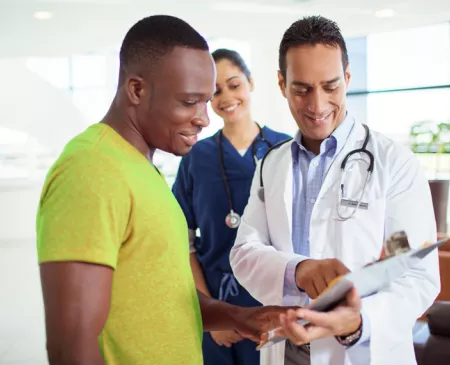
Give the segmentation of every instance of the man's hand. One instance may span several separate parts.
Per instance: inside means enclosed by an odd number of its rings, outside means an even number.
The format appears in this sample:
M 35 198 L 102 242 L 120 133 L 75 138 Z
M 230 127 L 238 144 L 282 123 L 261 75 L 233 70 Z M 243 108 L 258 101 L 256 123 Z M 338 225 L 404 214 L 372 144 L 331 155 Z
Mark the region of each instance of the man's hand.
M 244 339 L 243 338 L 238 332 L 237 332 L 233 330 L 228 330 L 226 331 L 211 331 L 210 334 L 214 341 L 220 346 L 224 346 L 228 348 L 232 346 L 232 344 L 236 343 Z
M 299 263 L 296 268 L 296 282 L 299 288 L 305 291 L 310 298 L 314 299 L 318 296 L 327 288 L 331 281 L 337 277 L 345 274 L 350 271 L 340 260 L 336 259 L 315 260 L 311 259 L 308 259 Z
M 334 336 L 347 336 L 357 331 L 361 325 L 361 300 L 355 289 L 352 289 L 347 295 L 345 302 L 330 312 L 318 312 L 304 308 L 296 310 L 289 310 L 288 313 L 280 315 L 281 328 L 275 331 L 275 335 L 286 336 L 293 344 L 300 345 L 319 339 Z M 310 322 L 310 325 L 305 327 L 295 322 L 299 317 Z
M 269 331 L 281 326 L 280 317 L 281 314 L 286 314 L 289 309 L 293 310 L 298 308 L 290 307 L 267 306 L 265 307 L 236 307 L 234 317 L 235 329 L 243 338 L 247 338 L 259 343 L 261 339 L 261 335 Z

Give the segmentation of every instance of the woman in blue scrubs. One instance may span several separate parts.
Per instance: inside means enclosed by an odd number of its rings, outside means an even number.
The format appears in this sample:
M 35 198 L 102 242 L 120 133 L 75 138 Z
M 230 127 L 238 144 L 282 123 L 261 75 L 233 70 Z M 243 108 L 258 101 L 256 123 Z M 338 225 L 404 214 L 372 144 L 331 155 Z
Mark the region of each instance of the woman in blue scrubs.
M 229 261 L 230 251 L 234 243 L 240 218 L 247 203 L 257 160 L 261 159 L 269 147 L 290 137 L 285 134 L 276 132 L 266 127 L 259 126 L 251 116 L 250 103 L 253 82 L 249 69 L 239 54 L 233 50 L 219 49 L 212 53 L 217 69 L 216 92 L 211 103 L 214 112 L 223 119 L 224 127 L 213 136 L 199 141 L 188 155 L 182 159 L 173 188 L 173 192 L 184 212 L 188 223 L 190 238 L 190 260 L 197 288 L 207 295 L 239 306 L 253 306 L 260 305 L 234 278 Z M 259 353 L 254 342 L 244 339 L 234 331 L 219 331 L 204 334 L 203 345 L 204 365 L 259 365 Z M 196 230 L 200 230 L 200 236 L 196 237 Z

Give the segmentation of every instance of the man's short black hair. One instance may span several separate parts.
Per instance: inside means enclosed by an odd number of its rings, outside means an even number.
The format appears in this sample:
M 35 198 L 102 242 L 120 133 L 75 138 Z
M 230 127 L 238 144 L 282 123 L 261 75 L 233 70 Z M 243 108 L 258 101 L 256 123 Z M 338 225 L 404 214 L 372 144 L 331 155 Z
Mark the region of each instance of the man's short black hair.
M 171 51 L 176 47 L 181 47 L 209 51 L 208 45 L 205 39 L 191 26 L 186 22 L 176 17 L 165 15 L 154 15 L 142 19 L 132 26 L 127 33 L 123 41 L 120 51 L 120 74 L 126 73 L 130 68 L 143 66 L 149 68 L 162 57 Z
M 286 78 L 286 55 L 289 49 L 293 47 L 305 45 L 315 45 L 319 44 L 339 48 L 342 54 L 342 60 L 344 72 L 348 64 L 348 57 L 346 45 L 344 39 L 338 26 L 335 22 L 321 16 L 308 16 L 310 17 L 305 17 L 293 23 L 285 32 L 279 47 L 279 69 L 284 78 Z

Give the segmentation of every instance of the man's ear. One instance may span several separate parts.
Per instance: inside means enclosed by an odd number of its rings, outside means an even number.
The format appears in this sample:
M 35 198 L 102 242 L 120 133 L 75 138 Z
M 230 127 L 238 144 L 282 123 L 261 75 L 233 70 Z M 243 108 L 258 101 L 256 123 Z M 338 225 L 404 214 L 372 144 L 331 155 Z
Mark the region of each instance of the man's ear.
M 144 85 L 144 81 L 142 77 L 135 75 L 130 75 L 126 80 L 126 94 L 129 100 L 132 105 L 139 105 L 145 96 L 146 92 L 145 91 Z
M 284 97 L 286 98 L 286 86 L 285 79 L 281 72 L 282 71 L 278 71 L 278 84 L 281 92 Z
M 345 75 L 344 73 L 345 79 L 345 81 L 347 90 L 349 90 L 350 82 L 351 79 L 350 64 L 348 64 L 345 70 Z

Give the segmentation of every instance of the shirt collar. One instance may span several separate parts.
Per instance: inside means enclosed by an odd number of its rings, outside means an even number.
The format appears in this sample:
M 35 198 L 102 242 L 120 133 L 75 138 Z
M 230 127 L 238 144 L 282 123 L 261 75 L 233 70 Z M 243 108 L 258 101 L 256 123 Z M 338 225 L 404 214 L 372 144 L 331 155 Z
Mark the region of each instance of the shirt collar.
M 332 149 L 334 150 L 333 157 L 339 153 L 345 144 L 352 129 L 354 125 L 354 118 L 350 116 L 347 111 L 346 116 L 341 124 L 334 130 L 332 134 L 321 143 L 320 150 L 320 155 Z M 302 143 L 302 138 L 301 132 L 302 131 L 298 130 L 295 135 L 291 147 L 292 155 L 294 162 L 298 162 L 298 152 L 303 151 L 308 154 L 312 154 L 305 147 Z

